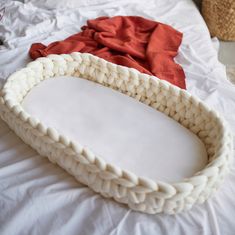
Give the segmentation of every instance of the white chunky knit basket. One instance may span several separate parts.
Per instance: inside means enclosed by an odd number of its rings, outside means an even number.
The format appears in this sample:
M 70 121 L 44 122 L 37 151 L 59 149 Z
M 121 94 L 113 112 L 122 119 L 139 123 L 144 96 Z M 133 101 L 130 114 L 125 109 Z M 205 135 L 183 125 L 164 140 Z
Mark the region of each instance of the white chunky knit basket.
M 228 171 L 232 161 L 232 136 L 224 120 L 216 113 L 186 91 L 174 86 L 167 82 L 126 67 L 116 65 L 86 53 L 82 54 L 76 52 L 64 55 L 50 55 L 45 58 L 40 58 L 30 63 L 24 68 L 16 72 L 9 77 L 1 91 L 0 104 L 0 116 L 21 139 L 43 156 L 47 156 L 51 162 L 56 163 L 63 168 L 77 179 L 105 197 L 110 197 L 121 203 L 127 204 L 131 209 L 152 214 L 161 212 L 172 214 L 189 209 L 196 203 L 202 203 L 215 192 L 223 180 L 225 175 Z M 169 116 L 194 133 L 201 139 L 205 146 L 208 157 L 208 163 L 205 168 L 191 177 L 183 180 L 182 182 L 168 183 L 140 177 L 132 173 L 105 162 L 102 158 L 97 156 L 88 149 L 62 135 L 55 129 L 47 127 L 36 118 L 31 116 L 23 110 L 21 103 L 23 99 L 32 88 L 44 80 L 61 75 L 79 77 L 93 81 L 121 92 L 140 101 Z

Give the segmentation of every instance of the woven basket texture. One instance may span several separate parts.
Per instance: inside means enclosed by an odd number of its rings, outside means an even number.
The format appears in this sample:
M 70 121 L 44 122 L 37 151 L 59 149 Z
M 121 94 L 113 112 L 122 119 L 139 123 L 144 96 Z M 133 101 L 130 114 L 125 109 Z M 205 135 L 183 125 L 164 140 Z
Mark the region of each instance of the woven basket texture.
M 202 5 L 202 14 L 206 22 L 210 32 L 211 36 L 215 36 L 222 40 L 229 41 L 235 41 L 235 0 L 203 0 Z

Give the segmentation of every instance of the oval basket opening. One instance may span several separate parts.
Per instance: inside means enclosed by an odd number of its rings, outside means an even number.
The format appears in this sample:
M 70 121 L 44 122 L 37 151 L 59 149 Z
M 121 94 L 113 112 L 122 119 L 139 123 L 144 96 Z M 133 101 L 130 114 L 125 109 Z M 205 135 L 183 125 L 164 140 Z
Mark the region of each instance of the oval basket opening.
M 132 172 L 140 176 L 147 177 L 156 180 L 161 180 L 169 182 L 179 181 L 193 175 L 207 164 L 207 154 L 204 145 L 198 137 L 180 124 L 162 113 L 130 97 L 116 91 L 87 80 L 73 77 L 59 77 L 45 80 L 31 90 L 25 98 L 22 104 L 25 110 L 31 115 L 38 118 L 47 126 L 55 128 L 62 134 L 69 137 L 72 141 L 78 141 L 83 145 L 89 147 L 93 152 L 107 161 L 107 162 Z

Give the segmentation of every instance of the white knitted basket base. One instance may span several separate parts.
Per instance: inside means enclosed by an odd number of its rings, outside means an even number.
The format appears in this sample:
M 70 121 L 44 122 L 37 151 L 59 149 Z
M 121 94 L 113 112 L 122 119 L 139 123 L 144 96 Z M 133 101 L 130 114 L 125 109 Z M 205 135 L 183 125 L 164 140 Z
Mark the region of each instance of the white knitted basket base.
M 139 176 L 148 177 L 154 180 L 160 180 L 170 182 L 180 181 L 187 177 L 191 176 L 200 170 L 204 168 L 208 161 L 205 146 L 196 135 L 166 115 L 134 99 L 119 92 L 88 80 L 79 78 L 65 76 L 45 80 L 32 89 L 23 100 L 22 105 L 25 111 L 31 115 L 38 118 L 44 125 L 52 127 L 62 134 L 69 137 L 73 141 L 79 140 L 83 146 L 87 146 L 97 155 L 101 156 L 107 162 L 129 171 Z
M 8 78 L 1 92 L 0 105 L 0 116 L 23 141 L 31 146 L 40 154 L 48 157 L 50 161 L 59 165 L 71 174 L 79 181 L 87 185 L 92 189 L 105 197 L 110 197 L 121 203 L 127 204 L 131 209 L 152 214 L 161 212 L 172 214 L 189 209 L 196 203 L 202 203 L 216 190 L 223 180 L 230 167 L 232 159 L 232 136 L 224 120 L 215 112 L 189 93 L 155 77 L 140 73 L 136 70 L 113 64 L 89 54 L 73 53 L 69 55 L 51 55 L 46 58 L 40 58 L 28 64 L 26 68 L 16 72 Z M 82 77 L 118 91 L 136 99 L 167 115 L 197 135 L 205 145 L 208 157 L 208 163 L 205 168 L 192 176 L 179 182 L 169 183 L 141 177 L 108 163 L 102 158 L 77 142 L 72 141 L 53 128 L 47 127 L 38 119 L 29 115 L 23 108 L 21 104 L 23 99 L 31 89 L 45 79 L 64 75 L 67 76 Z

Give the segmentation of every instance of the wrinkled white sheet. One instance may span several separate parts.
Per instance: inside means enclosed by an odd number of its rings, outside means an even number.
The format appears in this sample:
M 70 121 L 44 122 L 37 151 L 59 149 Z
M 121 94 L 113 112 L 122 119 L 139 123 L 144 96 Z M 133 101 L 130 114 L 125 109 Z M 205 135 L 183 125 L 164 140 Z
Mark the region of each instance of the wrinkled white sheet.
M 87 188 L 79 184 L 70 176 L 60 168 L 52 164 L 48 160 L 41 157 L 14 135 L 4 123 L 0 120 L 0 234 L 122 234 L 190 234 L 233 235 L 235 230 L 234 218 L 235 212 L 235 171 L 233 170 L 215 196 L 202 205 L 196 206 L 189 212 L 173 216 L 163 215 L 147 215 L 131 211 L 125 207 L 110 200 L 104 199 Z M 139 0 L 134 3 L 127 3 L 121 1 L 100 6 L 86 7 L 80 9 L 51 11 L 37 8 L 28 3 L 24 5 L 17 2 L 5 4 L 6 11 L 0 25 L 0 38 L 5 43 L 0 48 L 0 80 L 2 84 L 9 74 L 26 64 L 29 60 L 27 52 L 31 43 L 38 41 L 46 43 L 62 39 L 78 31 L 80 27 L 88 19 L 103 15 L 139 15 L 169 24 L 184 33 L 184 37 L 179 54 L 176 59 L 183 67 L 186 74 L 187 89 L 193 94 L 199 97 L 223 115 L 229 123 L 233 131 L 235 131 L 235 89 L 226 79 L 225 71 L 222 65 L 217 61 L 217 53 L 212 44 L 206 27 L 198 11 L 191 0 L 151 0 L 147 2 Z

